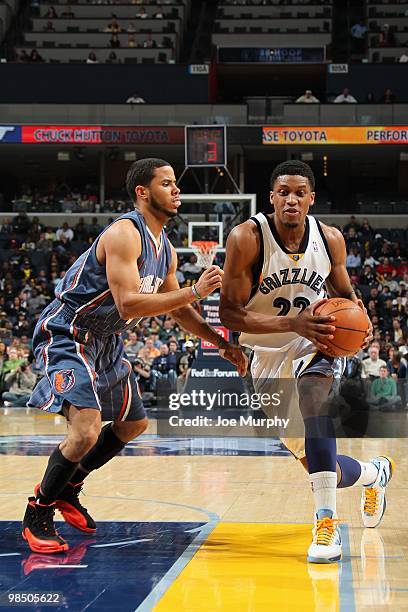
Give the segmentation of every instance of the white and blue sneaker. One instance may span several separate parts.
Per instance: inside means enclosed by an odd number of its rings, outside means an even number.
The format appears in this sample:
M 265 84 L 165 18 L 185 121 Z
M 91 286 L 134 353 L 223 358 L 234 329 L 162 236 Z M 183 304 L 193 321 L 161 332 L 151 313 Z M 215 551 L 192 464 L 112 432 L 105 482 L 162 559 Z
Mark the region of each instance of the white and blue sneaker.
M 370 528 L 375 528 L 380 524 L 386 508 L 386 504 L 385 489 L 391 478 L 395 469 L 394 461 L 390 458 L 385 456 L 379 456 L 370 461 L 378 468 L 378 475 L 373 484 L 363 487 L 361 498 L 361 513 L 364 526 Z
M 340 531 L 338 527 L 339 519 L 334 518 L 332 511 L 325 509 L 319 509 L 315 519 L 315 525 L 312 531 L 313 539 L 308 551 L 307 561 L 311 563 L 332 563 L 340 560 L 342 555 L 342 545 Z

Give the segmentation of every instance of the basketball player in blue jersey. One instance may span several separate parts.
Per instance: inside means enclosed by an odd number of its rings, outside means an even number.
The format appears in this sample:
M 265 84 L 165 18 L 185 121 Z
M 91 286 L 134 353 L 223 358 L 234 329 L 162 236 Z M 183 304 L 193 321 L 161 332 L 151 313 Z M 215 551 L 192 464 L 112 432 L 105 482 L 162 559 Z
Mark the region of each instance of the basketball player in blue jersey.
M 177 215 L 180 202 L 174 171 L 168 162 L 158 159 L 142 159 L 132 165 L 127 176 L 127 189 L 136 209 L 121 216 L 103 231 L 88 250 L 77 259 L 57 287 L 54 301 L 43 311 L 33 337 L 33 347 L 37 360 L 42 366 L 45 374 L 33 391 L 28 405 L 48 412 L 63 413 L 68 420 L 68 434 L 50 456 L 44 476 L 35 489 L 35 497 L 30 497 L 23 522 L 23 536 L 33 552 L 55 553 L 67 550 L 69 545 L 55 532 L 53 520 L 55 508 L 59 509 L 66 521 L 83 532 L 94 533 L 96 528 L 95 522 L 81 504 L 78 497 L 83 482 L 89 473 L 105 464 L 121 451 L 127 443 L 145 430 L 147 421 L 132 368 L 126 357 L 121 332 L 135 327 L 140 319 L 171 312 L 175 320 L 188 331 L 218 346 L 221 356 L 232 362 L 242 376 L 246 374 L 247 360 L 241 349 L 223 340 L 190 305 L 221 287 L 223 272 L 217 265 L 205 271 L 194 286 L 180 289 L 176 278 L 177 256 L 164 231 L 165 222 Z M 101 429 L 101 420 L 112 421 Z
M 377 457 L 369 462 L 361 462 L 347 456 L 337 455 L 334 427 L 326 406 L 336 371 L 340 376 L 344 368 L 343 359 L 325 356 L 325 340 L 333 338 L 335 317 L 314 315 L 315 309 L 324 302 L 324 284 L 331 296 L 345 297 L 364 307 L 353 291 L 346 268 L 346 251 L 343 236 L 337 229 L 324 225 L 308 214 L 315 198 L 315 178 L 309 166 L 301 161 L 289 161 L 278 165 L 272 173 L 270 199 L 275 213 L 269 214 L 260 213 L 231 231 L 226 246 L 225 274 L 221 294 L 220 315 L 224 325 L 240 333 L 240 343 L 252 349 L 251 371 L 256 391 L 262 392 L 277 378 L 297 379 L 296 412 L 300 410 L 304 425 L 305 438 L 282 438 L 283 443 L 309 472 L 315 506 L 315 516 L 312 543 L 308 552 L 308 561 L 316 563 L 329 563 L 341 559 L 341 541 L 336 512 L 336 487 L 363 485 L 361 508 L 363 524 L 368 527 L 377 527 L 385 511 L 385 488 L 392 475 L 393 463 L 386 457 Z M 371 328 L 367 330 L 364 347 L 372 338 Z

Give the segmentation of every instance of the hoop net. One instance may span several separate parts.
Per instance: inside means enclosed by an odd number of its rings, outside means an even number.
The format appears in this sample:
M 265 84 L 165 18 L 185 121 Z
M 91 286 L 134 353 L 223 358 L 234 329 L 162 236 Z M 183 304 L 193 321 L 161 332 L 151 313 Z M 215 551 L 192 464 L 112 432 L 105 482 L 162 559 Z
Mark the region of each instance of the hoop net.
M 210 241 L 195 241 L 191 243 L 191 247 L 193 250 L 197 258 L 197 265 L 203 268 L 209 268 L 212 264 L 217 250 L 219 245 L 218 242 Z

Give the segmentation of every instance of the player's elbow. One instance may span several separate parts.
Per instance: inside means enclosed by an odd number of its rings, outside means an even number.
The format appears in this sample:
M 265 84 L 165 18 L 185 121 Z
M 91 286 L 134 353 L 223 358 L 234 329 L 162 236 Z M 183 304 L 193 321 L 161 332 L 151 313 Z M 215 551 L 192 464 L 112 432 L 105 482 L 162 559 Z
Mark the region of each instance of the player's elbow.
M 124 295 L 115 300 L 118 312 L 121 319 L 126 321 L 127 320 L 134 318 L 135 305 L 133 300 L 130 299 L 129 296 Z M 144 315 L 139 315 L 142 316 Z
M 237 325 L 236 309 L 228 305 L 221 303 L 219 310 L 219 315 L 222 325 L 233 331 L 240 331 L 238 324 Z

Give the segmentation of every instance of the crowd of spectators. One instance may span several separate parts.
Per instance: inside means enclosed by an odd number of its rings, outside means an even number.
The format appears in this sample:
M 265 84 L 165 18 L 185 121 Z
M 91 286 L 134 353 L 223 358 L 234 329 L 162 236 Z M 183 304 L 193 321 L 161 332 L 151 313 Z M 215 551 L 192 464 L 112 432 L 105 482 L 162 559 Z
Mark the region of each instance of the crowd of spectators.
M 103 228 L 95 216 L 88 225 L 82 219 L 72 226 L 65 222 L 59 227 L 44 227 L 36 217 L 30 218 L 23 212 L 9 220 L 0 220 L 0 377 L 3 402 L 7 405 L 17 405 L 23 403 L 35 383 L 38 372 L 33 362 L 30 344 L 35 325 L 43 308 L 53 298 L 55 287 L 78 256 L 89 247 Z M 360 223 L 353 216 L 342 229 L 347 249 L 346 266 L 356 293 L 364 301 L 373 324 L 374 339 L 368 350 L 348 360 L 345 376 L 372 382 L 367 401 L 370 408 L 376 410 L 400 410 L 406 408 L 408 340 L 408 262 L 406 256 L 406 244 L 386 239 L 365 220 Z M 170 315 L 143 319 L 137 329 L 124 334 L 127 354 L 137 376 L 142 392 L 151 397 L 157 394 L 164 381 L 167 386 L 181 393 L 195 357 L 197 339 L 182 331 Z M 181 286 L 188 286 L 197 279 L 201 272 L 194 254 L 181 259 L 177 274 Z
M 374 339 L 367 352 L 361 351 L 359 355 L 349 360 L 349 374 L 376 383 L 369 385 L 367 404 L 373 409 L 390 410 L 405 409 L 408 400 L 407 375 L 408 343 L 408 265 L 406 236 L 404 242 L 384 238 L 380 230 L 373 229 L 366 218 L 360 224 L 353 215 L 342 229 L 347 249 L 346 265 L 353 287 L 365 304 L 373 326 Z
M 344 88 L 341 93 L 333 97 L 329 96 L 327 102 L 331 102 L 337 104 L 355 104 L 359 102 L 366 104 L 372 104 L 376 103 L 385 104 L 393 104 L 397 102 L 396 96 L 390 88 L 386 88 L 381 96 L 377 100 L 372 92 L 368 92 L 363 100 L 359 100 L 350 92 L 349 88 Z M 317 104 L 321 102 L 321 100 L 313 95 L 312 90 L 308 89 L 294 101 L 295 103 L 306 104 Z M 407 60 L 408 62 L 408 55 Z

